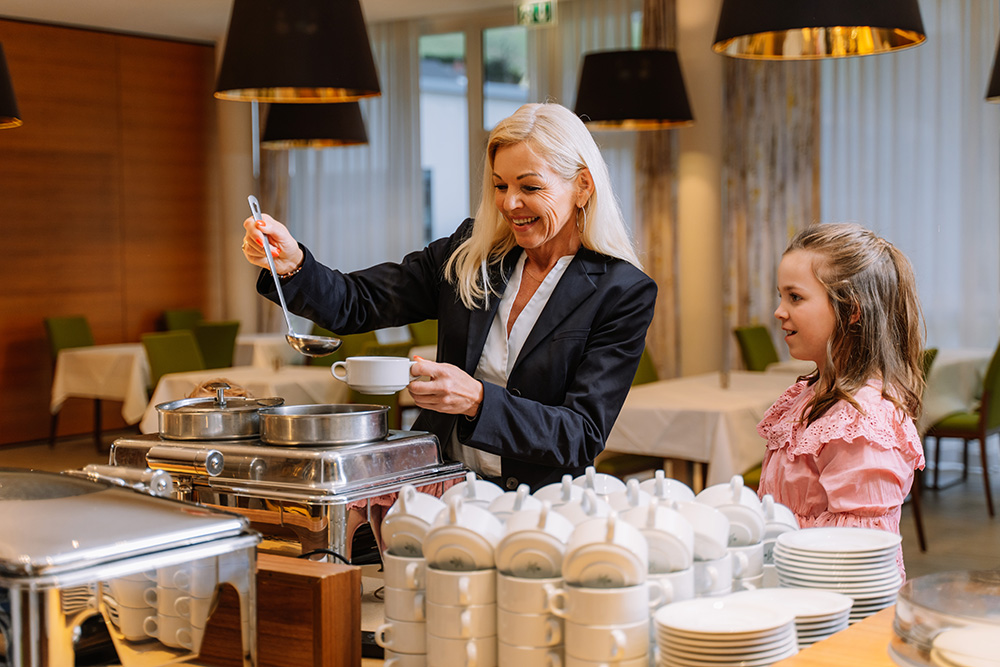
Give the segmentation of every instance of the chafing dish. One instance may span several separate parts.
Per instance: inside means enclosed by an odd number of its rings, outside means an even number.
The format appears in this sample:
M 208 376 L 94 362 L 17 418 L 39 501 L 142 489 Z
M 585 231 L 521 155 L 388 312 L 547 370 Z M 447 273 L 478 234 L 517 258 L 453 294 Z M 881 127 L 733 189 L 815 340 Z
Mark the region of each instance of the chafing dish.
M 43 667 L 74 665 L 80 628 L 99 614 L 103 618 L 118 658 L 124 667 L 143 667 L 187 661 L 197 655 L 221 584 L 233 585 L 239 595 L 244 665 L 256 665 L 256 547 L 260 539 L 245 517 L 140 493 L 128 488 L 74 476 L 16 469 L 0 469 L 0 665 Z
M 110 463 L 116 467 L 169 470 L 174 480 L 174 498 L 240 513 L 251 520 L 253 528 L 262 533 L 261 551 L 291 556 L 314 552 L 353 563 L 363 562 L 352 547 L 355 529 L 372 519 L 373 499 L 399 490 L 405 484 L 421 486 L 463 478 L 467 469 L 460 463 L 442 461 L 436 436 L 429 433 L 372 428 L 373 413 L 385 418 L 384 406 L 293 406 L 261 409 L 262 437 L 256 439 L 185 441 L 168 440 L 155 434 L 118 438 L 111 446 Z M 297 414 L 323 423 L 336 409 L 362 422 L 361 433 L 385 433 L 384 437 L 357 443 L 357 430 L 337 422 L 330 430 L 318 430 L 296 418 L 291 432 L 282 422 Z M 272 416 L 283 427 L 270 429 L 265 423 Z M 339 444 L 338 437 L 343 437 L 347 444 Z M 274 441 L 266 441 L 269 432 Z

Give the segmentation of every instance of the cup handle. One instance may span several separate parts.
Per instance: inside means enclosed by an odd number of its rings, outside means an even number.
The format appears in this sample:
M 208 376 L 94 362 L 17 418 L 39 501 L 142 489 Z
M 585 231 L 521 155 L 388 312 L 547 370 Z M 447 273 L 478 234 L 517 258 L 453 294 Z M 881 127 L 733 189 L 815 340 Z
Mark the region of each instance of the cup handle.
M 471 638 L 472 631 L 471 612 L 467 607 L 461 613 L 459 618 L 460 634 L 461 637 L 466 639 Z
M 741 504 L 742 500 L 742 492 L 744 484 L 743 479 L 741 475 L 734 475 L 731 479 L 730 486 L 731 496 L 733 504 Z
M 470 579 L 466 576 L 459 577 L 458 588 L 459 605 L 467 605 L 471 604 L 470 599 Z
M 610 659 L 615 660 L 623 659 L 626 646 L 626 638 L 624 632 L 616 627 L 611 633 L 611 652 Z
M 378 627 L 374 634 L 374 637 L 377 645 L 383 648 L 387 648 L 391 650 L 392 646 L 392 623 L 384 623 Z
M 190 651 L 194 644 L 192 635 L 190 629 L 186 628 L 182 628 L 177 631 L 176 638 L 179 644 Z
M 650 585 L 650 600 L 649 605 L 650 609 L 658 609 L 660 606 L 671 603 L 673 599 L 673 585 L 668 581 L 657 580 L 654 584 Z M 656 593 L 655 597 L 653 594 L 654 590 Z
M 562 660 L 558 651 L 550 651 L 547 653 L 548 661 L 548 667 L 562 667 Z
M 348 373 L 345 361 L 337 361 L 332 364 L 331 369 L 331 373 L 335 378 L 347 383 Z M 343 376 L 339 375 L 337 370 L 343 370 Z
M 561 618 L 567 618 L 567 613 L 566 604 L 567 598 L 565 589 L 561 588 L 550 589 L 547 593 L 547 607 L 549 612 Z
M 405 572 L 405 579 L 407 587 L 412 590 L 417 590 L 422 588 L 418 579 L 419 566 L 418 563 L 411 562 L 406 565 Z
M 467 659 L 466 663 L 467 667 L 477 667 L 478 655 L 477 646 L 475 642 L 470 640 L 466 642 L 466 657 Z
M 151 637 L 157 637 L 157 633 L 158 629 L 157 620 L 155 616 L 149 616 L 144 619 L 143 624 L 143 629 L 146 634 Z
M 709 582 L 708 590 L 714 590 L 720 579 L 718 570 L 713 566 L 709 566 L 705 568 L 705 569 Z
M 562 625 L 554 618 L 550 617 L 547 621 L 548 629 L 546 636 L 546 643 L 549 645 L 557 645 L 562 643 Z
M 416 379 L 421 376 L 415 376 L 412 372 L 412 368 L 415 363 L 418 363 L 414 360 L 410 360 L 408 370 L 409 377 L 411 380 Z
M 156 609 L 157 605 L 158 595 L 157 590 L 154 586 L 146 589 L 143 593 L 143 598 L 147 605 L 148 605 Z
M 425 596 L 423 592 L 421 592 L 414 596 L 415 606 L 415 614 L 416 620 L 421 622 L 426 620 L 426 613 Z
M 191 598 L 187 596 L 177 598 L 173 608 L 177 612 L 178 616 L 189 618 L 191 611 Z
M 749 564 L 749 560 L 745 553 L 739 552 L 732 552 L 733 577 L 736 579 L 742 578 L 743 574 L 747 571 Z

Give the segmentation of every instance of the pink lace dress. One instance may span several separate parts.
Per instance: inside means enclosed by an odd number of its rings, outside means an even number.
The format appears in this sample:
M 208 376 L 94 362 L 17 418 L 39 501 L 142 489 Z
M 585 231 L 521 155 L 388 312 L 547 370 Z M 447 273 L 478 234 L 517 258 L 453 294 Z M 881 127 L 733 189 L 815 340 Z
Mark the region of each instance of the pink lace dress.
M 775 500 L 789 507 L 796 515 L 802 528 L 821 526 L 848 526 L 880 529 L 898 534 L 902 502 L 910 491 L 915 469 L 923 469 L 924 459 L 921 442 L 913 420 L 881 396 L 881 382 L 873 379 L 854 396 L 864 413 L 841 401 L 807 428 L 800 420 L 803 408 L 815 394 L 803 380 L 789 387 L 765 414 L 757 429 L 767 445 L 759 487 L 759 495 L 771 494 Z M 896 557 L 901 573 L 905 577 L 901 548 Z

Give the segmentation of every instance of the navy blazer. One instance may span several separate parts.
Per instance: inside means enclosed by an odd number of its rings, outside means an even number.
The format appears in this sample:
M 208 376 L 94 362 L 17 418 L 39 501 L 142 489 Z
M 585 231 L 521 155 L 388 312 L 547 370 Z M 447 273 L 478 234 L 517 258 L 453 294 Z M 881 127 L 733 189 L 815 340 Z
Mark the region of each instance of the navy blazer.
M 627 263 L 581 247 L 568 266 L 522 348 L 504 388 L 484 381 L 484 399 L 476 420 L 422 409 L 413 429 L 433 432 L 445 445 L 457 423 L 459 438 L 464 444 L 502 457 L 502 479 L 497 481 L 511 491 L 524 482 L 534 489 L 559 480 L 563 474 L 579 475 L 601 451 L 628 392 L 644 347 L 646 331 L 652 318 L 657 285 L 639 269 Z M 450 237 L 433 242 L 424 249 L 407 255 L 400 263 L 385 263 L 347 274 L 320 265 L 306 248 L 302 269 L 282 284 L 290 310 L 342 335 L 433 319 L 438 319 L 437 361 L 452 364 L 474 375 L 500 298 L 492 294 L 486 308 L 468 310 L 443 275 L 444 262 L 471 231 L 472 220 L 468 220 Z M 493 270 L 491 284 L 504 287 L 522 250 L 514 247 Z M 273 301 L 277 299 L 272 277 L 263 270 L 256 285 L 259 292 Z

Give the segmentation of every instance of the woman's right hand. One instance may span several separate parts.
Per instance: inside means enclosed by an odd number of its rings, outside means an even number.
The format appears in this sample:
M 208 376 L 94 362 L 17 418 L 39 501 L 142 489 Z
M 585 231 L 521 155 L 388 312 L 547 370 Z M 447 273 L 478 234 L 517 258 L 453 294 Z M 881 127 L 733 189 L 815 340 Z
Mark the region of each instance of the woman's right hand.
M 243 253 L 248 262 L 263 268 L 269 268 L 263 249 L 263 235 L 266 234 L 271 248 L 276 270 L 279 275 L 289 273 L 293 271 L 300 266 L 304 258 L 303 251 L 284 225 L 265 213 L 261 221 L 257 221 L 252 217 L 248 217 L 244 222 L 245 234 L 242 246 Z

